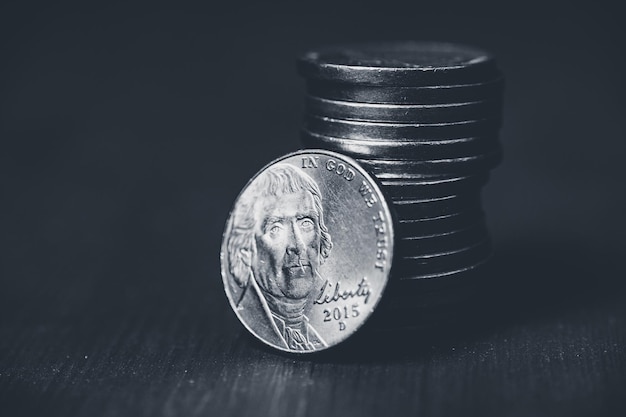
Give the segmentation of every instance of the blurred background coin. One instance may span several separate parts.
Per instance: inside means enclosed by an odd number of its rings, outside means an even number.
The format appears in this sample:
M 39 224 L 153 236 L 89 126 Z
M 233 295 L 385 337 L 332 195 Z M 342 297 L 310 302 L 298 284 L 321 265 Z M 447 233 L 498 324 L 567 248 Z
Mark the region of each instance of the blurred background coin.
M 379 104 L 332 100 L 313 96 L 306 96 L 306 111 L 311 114 L 337 119 L 378 122 L 435 123 L 450 123 L 478 118 L 490 117 L 499 118 L 501 110 L 500 100 L 488 100 L 439 104 Z
M 478 101 L 487 99 L 500 98 L 504 89 L 504 78 L 500 76 L 493 80 L 471 84 L 422 86 L 422 87 L 397 87 L 376 86 L 357 84 L 349 84 L 316 80 L 312 79 L 307 80 L 307 93 L 312 96 L 335 100 L 363 103 L 396 104 L 436 104 Z
M 310 132 L 333 137 L 376 141 L 381 139 L 386 140 L 392 139 L 413 141 L 418 140 L 447 140 L 475 136 L 488 136 L 496 134 L 501 124 L 501 117 L 488 117 L 477 119 L 471 119 L 446 123 L 422 123 L 384 122 L 370 122 L 333 118 L 307 114 L 305 118 L 304 127 Z
M 306 53 L 297 61 L 300 74 L 309 79 L 315 79 L 352 84 L 395 86 L 420 86 L 474 83 L 494 79 L 499 73 L 495 61 L 490 54 L 477 48 L 452 43 L 407 41 L 403 42 L 384 42 L 349 45 L 340 45 L 324 48 Z
M 357 158 L 377 158 L 418 161 L 423 160 L 462 157 L 482 154 L 499 147 L 498 138 L 496 134 L 485 136 L 472 137 L 443 140 L 400 140 L 390 139 L 366 140 L 332 137 L 311 132 L 303 129 L 301 133 L 302 142 L 308 147 L 315 148 L 322 148 L 348 154 Z

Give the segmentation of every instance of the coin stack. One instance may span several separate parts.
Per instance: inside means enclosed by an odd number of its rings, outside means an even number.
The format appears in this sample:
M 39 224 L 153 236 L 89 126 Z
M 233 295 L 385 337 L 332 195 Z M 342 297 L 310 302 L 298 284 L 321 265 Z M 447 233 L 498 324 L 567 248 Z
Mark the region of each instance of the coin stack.
M 479 49 L 455 44 L 426 42 L 394 42 L 332 47 L 307 53 L 298 60 L 298 72 L 306 79 L 307 87 L 305 122 L 300 135 L 305 146 L 339 152 L 355 159 L 379 180 L 382 189 L 395 212 L 396 237 L 393 270 L 380 308 L 394 313 L 394 323 L 401 325 L 440 319 L 458 313 L 460 307 L 476 301 L 484 288 L 488 261 L 493 251 L 482 208 L 480 191 L 487 181 L 490 172 L 501 160 L 501 148 L 498 137 L 502 116 L 503 77 L 492 56 Z

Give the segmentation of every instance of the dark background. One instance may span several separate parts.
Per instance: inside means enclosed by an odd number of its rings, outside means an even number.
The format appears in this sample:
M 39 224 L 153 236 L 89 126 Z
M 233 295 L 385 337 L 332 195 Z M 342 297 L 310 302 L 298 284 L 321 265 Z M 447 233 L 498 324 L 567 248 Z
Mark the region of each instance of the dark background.
M 277 5 L 165 6 L 59 5 L 5 2 L 0 8 L 0 171 L 2 175 L 0 317 L 0 415 L 207 415 L 362 416 L 386 414 L 531 416 L 622 415 L 626 412 L 626 301 L 624 256 L 626 127 L 624 25 L 617 10 L 524 2 L 511 9 L 495 3 L 480 6 L 458 2 L 433 5 L 386 2 L 339 5 L 328 2 Z M 343 355 L 300 358 L 268 351 L 248 336 L 226 303 L 219 270 L 220 237 L 232 202 L 248 179 L 267 162 L 299 147 L 298 132 L 303 112 L 304 84 L 295 71 L 295 57 L 311 48 L 340 42 L 396 39 L 441 40 L 477 45 L 494 53 L 507 79 L 504 126 L 501 133 L 506 159 L 494 172 L 482 198 L 496 247 L 497 285 L 489 292 L 480 323 L 430 332 L 409 331 L 382 336 Z

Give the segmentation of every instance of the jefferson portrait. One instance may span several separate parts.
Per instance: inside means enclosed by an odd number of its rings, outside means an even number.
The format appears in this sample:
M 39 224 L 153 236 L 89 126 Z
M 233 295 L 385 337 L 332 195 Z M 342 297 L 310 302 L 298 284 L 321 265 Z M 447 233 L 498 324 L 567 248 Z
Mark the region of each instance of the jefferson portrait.
M 232 225 L 227 241 L 227 254 L 228 270 L 242 293 L 238 300 L 233 300 L 238 310 L 254 320 L 254 333 L 265 340 L 288 351 L 308 351 L 327 347 L 326 343 L 309 322 L 305 312 L 312 298 L 316 296 L 316 282 L 320 282 L 319 268 L 330 253 L 332 246 L 331 237 L 325 224 L 320 190 L 316 182 L 300 168 L 284 163 L 280 163 L 270 167 L 257 176 L 240 197 L 232 215 Z

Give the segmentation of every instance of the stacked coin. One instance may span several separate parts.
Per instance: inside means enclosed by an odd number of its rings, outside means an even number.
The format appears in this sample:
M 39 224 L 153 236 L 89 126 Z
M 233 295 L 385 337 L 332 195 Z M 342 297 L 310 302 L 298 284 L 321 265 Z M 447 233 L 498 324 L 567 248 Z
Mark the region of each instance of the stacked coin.
M 380 181 L 381 187 L 396 214 L 396 241 L 392 274 L 383 303 L 393 310 L 409 314 L 398 314 L 399 322 L 413 319 L 416 309 L 437 316 L 450 311 L 449 307 L 472 299 L 480 289 L 486 265 L 492 253 L 492 246 L 485 223 L 480 196 L 482 186 L 487 182 L 490 170 L 502 159 L 498 135 L 500 125 L 504 81 L 493 57 L 482 50 L 454 44 L 426 42 L 395 42 L 332 47 L 307 53 L 298 60 L 298 70 L 307 81 L 306 114 L 301 136 L 305 147 L 336 151 L 354 158 Z

